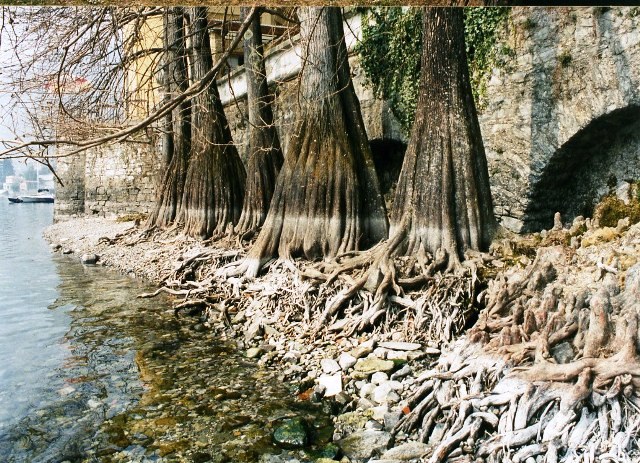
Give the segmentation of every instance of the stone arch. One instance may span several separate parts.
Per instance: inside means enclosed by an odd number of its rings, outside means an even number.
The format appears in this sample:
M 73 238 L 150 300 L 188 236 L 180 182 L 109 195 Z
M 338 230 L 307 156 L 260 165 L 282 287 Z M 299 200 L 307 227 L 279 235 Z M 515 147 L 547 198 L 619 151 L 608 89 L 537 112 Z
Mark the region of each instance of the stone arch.
M 593 120 L 577 132 L 558 149 L 554 152 L 538 180 L 531 188 L 531 195 L 525 212 L 523 231 L 528 232 L 551 228 L 555 212 L 560 212 L 565 223 L 570 222 L 578 215 L 591 216 L 595 205 L 601 197 L 621 182 L 640 179 L 640 105 L 631 105 L 610 112 Z
M 374 163 L 380 185 L 380 189 L 388 206 L 392 198 L 399 176 L 407 146 L 404 142 L 393 139 L 383 138 L 385 139 L 376 139 L 370 140 L 370 145 Z

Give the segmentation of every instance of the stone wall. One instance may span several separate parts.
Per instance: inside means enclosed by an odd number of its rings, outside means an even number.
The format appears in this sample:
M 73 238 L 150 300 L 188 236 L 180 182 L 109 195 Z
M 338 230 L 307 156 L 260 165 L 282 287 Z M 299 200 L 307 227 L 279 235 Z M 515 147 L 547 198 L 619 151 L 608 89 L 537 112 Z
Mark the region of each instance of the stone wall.
M 638 178 L 638 113 L 635 108 L 640 105 L 640 18 L 638 8 L 577 7 L 573 8 L 514 8 L 499 48 L 506 52 L 501 58 L 504 64 L 494 69 L 487 90 L 489 101 L 480 118 L 487 153 L 496 213 L 507 227 L 517 231 L 550 228 L 555 210 L 560 211 L 568 222 L 575 214 L 590 213 L 589 207 L 610 184 L 630 176 Z
M 60 219 L 66 216 L 86 213 L 90 215 L 111 216 L 137 212 L 149 213 L 154 204 L 157 187 L 162 171 L 161 150 L 157 149 L 153 143 L 147 142 L 127 142 L 93 148 L 79 155 L 62 159 L 58 164 L 59 173 L 65 181 L 65 186 L 58 188 L 56 195 L 55 216 Z
M 58 220 L 65 217 L 84 214 L 85 210 L 85 172 L 86 152 L 79 153 L 81 154 L 58 158 L 56 168 L 56 172 L 63 181 L 63 185 L 56 185 L 55 201 L 54 208 L 54 219 Z

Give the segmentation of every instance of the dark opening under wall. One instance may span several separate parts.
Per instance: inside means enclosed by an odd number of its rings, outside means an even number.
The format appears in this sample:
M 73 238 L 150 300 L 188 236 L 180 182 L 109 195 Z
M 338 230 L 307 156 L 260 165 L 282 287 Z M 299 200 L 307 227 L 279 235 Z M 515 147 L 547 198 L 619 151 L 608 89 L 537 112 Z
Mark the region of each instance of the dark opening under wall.
M 406 144 L 396 140 L 386 139 L 376 139 L 370 141 L 370 145 L 377 174 L 380 185 L 381 192 L 383 195 L 388 208 L 390 206 L 401 169 L 406 149 Z
M 560 212 L 564 223 L 569 223 L 578 215 L 589 217 L 598 201 L 621 182 L 640 179 L 640 106 L 631 106 L 614 111 L 594 120 L 568 140 L 562 147 L 555 152 L 539 179 L 532 187 L 530 199 L 525 213 L 523 232 L 529 232 L 552 228 L 554 212 Z

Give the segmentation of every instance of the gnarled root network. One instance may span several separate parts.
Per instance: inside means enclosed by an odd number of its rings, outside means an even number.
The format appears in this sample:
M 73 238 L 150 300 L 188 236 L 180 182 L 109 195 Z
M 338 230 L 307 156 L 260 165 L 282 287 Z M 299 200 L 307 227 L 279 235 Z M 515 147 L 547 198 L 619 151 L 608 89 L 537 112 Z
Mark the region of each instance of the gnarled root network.
M 581 284 L 576 280 L 569 285 L 566 274 L 559 278 L 556 267 L 566 260 L 565 247 L 541 248 L 533 263 L 526 269 L 492 281 L 484 295 L 487 304 L 475 326 L 418 379 L 419 387 L 408 402 L 410 412 L 402 418 L 394 430 L 396 434 L 417 431 L 420 441 L 435 443 L 429 461 L 433 463 L 447 461 L 527 462 L 541 455 L 545 462 L 637 461 L 640 455 L 635 436 L 640 425 L 640 358 L 638 354 L 638 329 L 640 277 L 628 278 L 623 292 L 612 272 L 599 282 L 591 281 Z
M 463 329 L 474 309 L 475 297 L 480 286 L 476 263 L 470 259 L 462 265 L 448 266 L 452 259 L 442 249 L 433 257 L 424 252 L 412 257 L 394 257 L 394 252 L 399 243 L 392 238 L 369 250 L 349 253 L 304 269 L 301 276 L 321 283 L 322 288 L 333 288 L 335 294 L 324 301 L 324 308 L 318 318 L 313 332 L 317 334 L 324 331 L 339 331 L 348 336 L 383 326 L 401 330 L 404 338 L 423 341 L 436 345 L 448 342 Z

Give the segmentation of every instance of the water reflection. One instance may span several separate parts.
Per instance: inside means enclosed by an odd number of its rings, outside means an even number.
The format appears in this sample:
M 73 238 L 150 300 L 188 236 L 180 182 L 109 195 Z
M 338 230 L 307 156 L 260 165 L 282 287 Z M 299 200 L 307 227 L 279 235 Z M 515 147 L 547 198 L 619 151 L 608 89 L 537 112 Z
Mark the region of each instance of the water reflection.
M 261 370 L 241 357 L 232 346 L 221 342 L 206 331 L 199 330 L 194 319 L 176 319 L 166 298 L 138 299 L 136 295 L 150 290 L 144 284 L 99 267 L 84 266 L 69 258 L 60 256 L 53 259 L 58 277 L 57 298 L 49 307 L 50 312 L 68 317 L 68 330 L 58 341 L 64 359 L 55 369 L 42 368 L 39 374 L 47 387 L 26 414 L 0 434 L 0 461 L 17 462 L 234 461 L 256 461 L 262 453 L 279 452 L 271 443 L 271 429 L 279 418 L 297 415 L 307 416 L 317 427 L 316 443 L 320 445 L 329 439 L 331 432 L 329 422 L 320 412 L 294 400 L 295 395 L 269 371 Z

